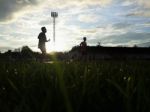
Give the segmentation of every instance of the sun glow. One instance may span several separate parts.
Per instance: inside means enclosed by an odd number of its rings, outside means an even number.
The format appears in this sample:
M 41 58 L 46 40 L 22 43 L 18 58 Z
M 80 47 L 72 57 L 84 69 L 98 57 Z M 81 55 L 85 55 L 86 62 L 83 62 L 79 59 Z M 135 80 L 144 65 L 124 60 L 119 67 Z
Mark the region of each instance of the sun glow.
M 62 51 L 62 52 L 68 49 L 67 48 L 67 47 L 65 43 L 59 40 L 60 41 L 52 42 L 48 42 L 46 45 L 47 53 L 57 51 L 57 52 Z
M 67 39 L 69 38 L 66 38 L 68 34 L 67 35 L 66 31 L 62 30 L 59 25 L 56 26 L 59 26 L 57 30 L 56 28 L 55 41 L 54 43 L 53 32 L 52 27 L 48 26 L 47 27 L 47 28 L 49 32 L 47 32 L 47 39 L 50 39 L 50 42 L 46 42 L 46 45 L 47 53 L 54 52 L 60 52 L 61 51 L 62 52 L 67 51 L 71 49 L 70 47 L 70 43 L 67 42 L 71 42 Z

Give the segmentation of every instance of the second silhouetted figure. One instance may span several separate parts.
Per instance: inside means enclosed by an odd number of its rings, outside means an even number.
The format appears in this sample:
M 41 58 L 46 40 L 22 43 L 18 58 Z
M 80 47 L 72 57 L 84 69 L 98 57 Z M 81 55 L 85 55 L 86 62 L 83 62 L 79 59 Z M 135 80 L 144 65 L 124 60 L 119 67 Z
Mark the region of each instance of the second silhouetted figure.
M 86 55 L 87 53 L 87 48 L 86 37 L 83 37 L 83 40 L 80 44 L 80 50 L 82 55 Z

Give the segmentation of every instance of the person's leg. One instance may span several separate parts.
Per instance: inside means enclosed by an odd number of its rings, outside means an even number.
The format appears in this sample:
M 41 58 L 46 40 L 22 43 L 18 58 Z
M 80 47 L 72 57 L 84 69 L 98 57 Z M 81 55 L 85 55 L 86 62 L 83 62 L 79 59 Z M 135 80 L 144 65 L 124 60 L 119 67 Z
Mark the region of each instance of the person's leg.
M 45 45 L 42 49 L 42 60 L 44 61 L 46 57 L 46 52 Z

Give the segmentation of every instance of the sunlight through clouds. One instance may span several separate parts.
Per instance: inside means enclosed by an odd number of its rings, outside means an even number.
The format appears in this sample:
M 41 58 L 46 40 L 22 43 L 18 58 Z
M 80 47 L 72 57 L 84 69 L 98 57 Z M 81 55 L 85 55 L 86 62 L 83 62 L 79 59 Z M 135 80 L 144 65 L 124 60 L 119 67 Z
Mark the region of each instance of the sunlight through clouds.
M 48 29 L 46 34 L 48 39 L 50 38 L 52 40 L 46 44 L 48 52 L 54 51 L 66 51 L 70 50 L 73 46 L 77 45 L 81 42 L 83 37 L 86 36 L 87 38 L 88 45 L 95 45 L 100 42 L 104 45 L 110 45 L 114 46 L 121 45 L 127 45 L 131 46 L 138 43 L 142 42 L 142 43 L 150 41 L 150 24 L 149 26 L 150 20 L 150 2 L 147 0 L 10 0 L 0 0 L 0 49 L 13 48 L 23 47 L 21 46 L 27 45 L 36 51 L 41 51 L 37 47 L 38 41 L 37 36 L 41 31 L 41 27 L 44 26 Z M 56 42 L 54 48 L 53 37 L 53 21 L 51 17 L 51 11 L 58 11 L 58 17 L 56 20 Z

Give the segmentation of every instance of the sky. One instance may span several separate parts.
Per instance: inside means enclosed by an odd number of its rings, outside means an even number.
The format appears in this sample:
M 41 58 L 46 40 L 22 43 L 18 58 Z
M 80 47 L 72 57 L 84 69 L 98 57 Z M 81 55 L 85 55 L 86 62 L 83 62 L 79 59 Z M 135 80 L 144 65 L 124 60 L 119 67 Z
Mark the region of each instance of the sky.
M 23 46 L 28 46 L 34 51 L 41 52 L 38 48 L 38 39 L 37 37 L 41 31 L 41 27 L 45 26 L 47 29 L 47 34 L 46 32 L 47 39 L 51 38 L 51 41 L 46 43 L 47 52 L 56 51 L 69 51 L 74 46 L 79 45 L 83 38 L 83 37 L 87 37 L 87 44 L 90 46 L 96 46 L 100 42 L 102 46 L 132 46 L 144 43 L 150 42 L 150 4 L 149 0 L 0 0 L 0 51 L 4 52 L 10 49 L 12 50 L 20 48 Z M 58 18 L 56 18 L 56 43 L 53 42 L 53 20 L 51 16 L 52 11 L 58 12 Z

